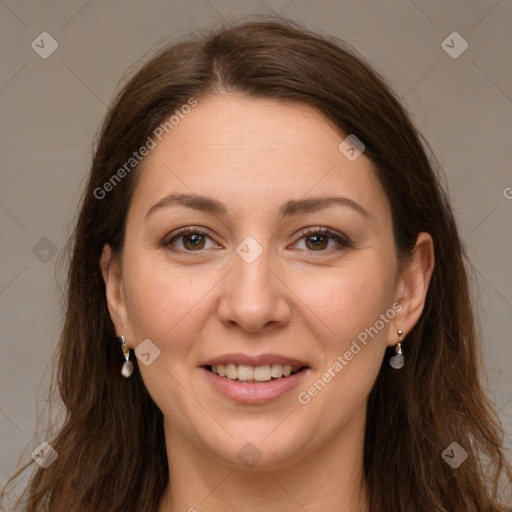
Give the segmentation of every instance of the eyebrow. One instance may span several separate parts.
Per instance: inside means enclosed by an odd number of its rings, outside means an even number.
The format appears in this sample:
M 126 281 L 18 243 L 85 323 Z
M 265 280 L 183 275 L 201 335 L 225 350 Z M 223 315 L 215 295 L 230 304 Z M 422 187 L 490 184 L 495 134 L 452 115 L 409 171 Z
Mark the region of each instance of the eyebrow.
M 321 196 L 295 200 L 290 200 L 282 204 L 278 212 L 280 218 L 316 211 L 327 208 L 334 205 L 341 205 L 351 208 L 366 218 L 370 218 L 369 213 L 358 203 L 348 198 L 333 196 Z M 182 206 L 197 210 L 211 213 L 217 216 L 221 216 L 226 215 L 227 211 L 225 204 L 215 199 L 206 196 L 194 194 L 170 194 L 159 201 L 150 208 L 145 216 L 146 219 L 157 211 L 161 209 L 172 207 Z

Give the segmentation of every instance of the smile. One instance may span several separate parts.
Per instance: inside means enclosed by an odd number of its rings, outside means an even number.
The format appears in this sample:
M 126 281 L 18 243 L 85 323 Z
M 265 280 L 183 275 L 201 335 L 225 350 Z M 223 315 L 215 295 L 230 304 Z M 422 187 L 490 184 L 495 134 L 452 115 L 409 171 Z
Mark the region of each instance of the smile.
M 297 366 L 274 364 L 256 366 L 240 365 L 231 363 L 224 365 L 220 364 L 200 367 L 215 394 L 239 403 L 247 405 L 260 405 L 274 402 L 279 399 L 284 399 L 286 395 L 290 396 L 290 392 L 298 387 L 310 373 L 311 369 L 307 366 Z M 278 378 L 272 375 L 280 375 Z
M 258 366 L 253 366 L 245 364 L 231 364 L 222 364 L 206 366 L 207 369 L 216 375 L 238 382 L 253 383 L 268 382 L 293 375 L 305 367 L 277 364 L 269 364 Z

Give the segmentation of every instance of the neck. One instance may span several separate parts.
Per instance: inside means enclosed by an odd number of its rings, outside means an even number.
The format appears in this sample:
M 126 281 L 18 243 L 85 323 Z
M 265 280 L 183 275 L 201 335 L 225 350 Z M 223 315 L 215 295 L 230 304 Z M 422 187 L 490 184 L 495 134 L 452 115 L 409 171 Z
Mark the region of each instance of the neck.
M 272 509 L 287 512 L 301 510 L 329 512 L 369 512 L 363 465 L 364 418 L 353 418 L 352 424 L 344 427 L 342 436 L 339 432 L 333 433 L 329 441 L 312 450 L 310 455 L 287 465 L 282 462 L 266 469 L 259 469 L 257 464 L 252 468 L 235 468 L 216 457 L 209 457 L 166 424 L 166 441 L 170 472 L 170 482 L 162 496 L 159 512 L 197 511 L 220 512 L 232 512 L 243 510 L 254 512 L 267 512 Z

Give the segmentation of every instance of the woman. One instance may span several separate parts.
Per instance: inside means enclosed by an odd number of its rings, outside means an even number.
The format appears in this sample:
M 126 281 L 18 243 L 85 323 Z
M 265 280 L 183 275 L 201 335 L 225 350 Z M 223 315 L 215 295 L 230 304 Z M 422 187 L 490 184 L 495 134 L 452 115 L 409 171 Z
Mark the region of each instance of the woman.
M 504 511 L 508 497 L 500 494 L 500 485 L 512 482 L 512 471 L 503 455 L 501 427 L 478 379 L 479 355 L 462 244 L 433 159 L 428 157 L 420 136 L 384 81 L 342 42 L 313 33 L 286 19 L 263 19 L 205 32 L 166 47 L 143 66 L 119 93 L 104 122 L 72 242 L 67 313 L 59 349 L 59 390 L 67 412 L 65 422 L 42 456 L 48 462 L 38 468 L 28 488 L 26 510 L 77 511 L 293 511 Z

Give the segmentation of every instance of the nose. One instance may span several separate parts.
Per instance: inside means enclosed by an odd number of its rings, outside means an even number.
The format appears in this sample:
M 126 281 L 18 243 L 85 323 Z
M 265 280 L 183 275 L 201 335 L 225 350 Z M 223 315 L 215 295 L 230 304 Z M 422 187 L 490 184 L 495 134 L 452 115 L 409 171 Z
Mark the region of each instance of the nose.
M 277 327 L 286 325 L 290 318 L 289 291 L 285 284 L 278 275 L 279 270 L 278 263 L 269 256 L 269 250 L 265 248 L 254 260 L 235 254 L 233 267 L 222 282 L 220 299 L 217 313 L 220 321 L 227 325 L 237 325 L 248 332 L 255 333 L 272 326 Z

